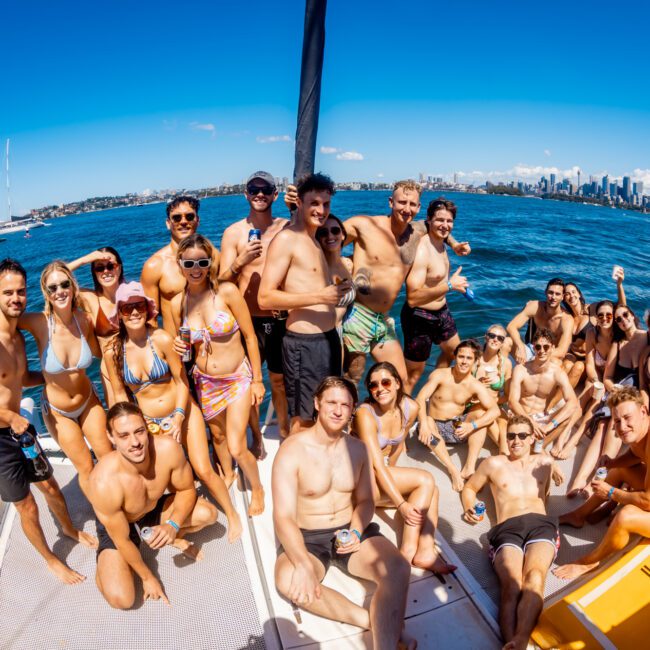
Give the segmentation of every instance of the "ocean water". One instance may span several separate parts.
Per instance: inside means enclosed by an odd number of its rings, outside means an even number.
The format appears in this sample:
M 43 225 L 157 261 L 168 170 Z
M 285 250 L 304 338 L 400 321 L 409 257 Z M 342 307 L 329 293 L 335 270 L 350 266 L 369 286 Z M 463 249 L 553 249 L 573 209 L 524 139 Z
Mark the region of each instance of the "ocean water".
M 457 293 L 450 295 L 449 304 L 462 338 L 482 335 L 490 324 L 499 322 L 505 325 L 528 300 L 542 298 L 547 279 L 557 276 L 577 283 L 589 302 L 616 298 L 616 285 L 611 279 L 612 264 L 619 264 L 626 269 L 625 287 L 629 305 L 641 317 L 650 304 L 650 215 L 590 205 L 515 197 L 446 193 L 458 206 L 454 235 L 459 240 L 468 240 L 472 247 L 471 255 L 461 259 L 450 253 L 452 272 L 460 264 L 476 295 L 473 304 Z M 51 220 L 52 227 L 33 230 L 28 240 L 20 233 L 6 235 L 7 241 L 0 243 L 0 258 L 11 256 L 20 261 L 28 271 L 28 310 L 42 310 L 43 302 L 39 282 L 41 269 L 53 259 L 71 260 L 104 245 L 113 245 L 122 254 L 126 279 L 138 279 L 144 260 L 170 240 L 165 224 L 165 204 L 123 208 Z M 219 246 L 224 227 L 247 214 L 248 206 L 243 196 L 226 196 L 202 200 L 200 231 Z M 358 214 L 387 214 L 389 196 L 387 192 L 339 192 L 333 199 L 332 212 L 343 219 Z M 93 286 L 89 266 L 76 272 L 81 286 Z M 427 192 L 422 195 L 422 209 L 417 218 L 424 218 L 427 204 L 440 193 Z M 28 356 L 38 365 L 35 343 L 28 339 Z M 391 312 L 397 319 L 404 300 L 403 291 Z M 277 215 L 288 215 L 281 196 L 276 204 Z

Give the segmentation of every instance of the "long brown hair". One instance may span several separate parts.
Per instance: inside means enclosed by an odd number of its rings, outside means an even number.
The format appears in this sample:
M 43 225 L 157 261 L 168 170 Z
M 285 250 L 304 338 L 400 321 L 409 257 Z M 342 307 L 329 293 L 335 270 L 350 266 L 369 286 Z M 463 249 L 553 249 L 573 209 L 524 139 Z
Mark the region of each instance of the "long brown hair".
M 40 278 L 40 282 L 41 290 L 45 300 L 44 309 L 45 315 L 49 318 L 53 312 L 50 296 L 47 290 L 46 278 L 51 272 L 58 271 L 64 274 L 71 281 L 71 290 L 73 295 L 72 302 L 72 312 L 81 308 L 81 303 L 79 299 L 79 286 L 73 274 L 65 262 L 61 260 L 54 260 L 45 267 L 42 272 Z
M 183 253 L 189 249 L 194 248 L 198 248 L 204 250 L 206 254 L 211 260 L 211 264 L 208 276 L 208 281 L 211 289 L 216 293 L 218 289 L 219 261 L 220 256 L 218 250 L 207 237 L 197 233 L 195 233 L 184 239 L 179 243 L 176 258 L 179 263 L 182 258 Z
M 113 336 L 112 347 L 114 361 L 118 375 L 128 394 L 133 398 L 133 393 L 125 381 L 124 374 L 125 350 L 126 343 L 128 339 L 128 333 L 122 320 L 118 315 L 119 321 L 119 332 Z M 148 337 L 154 329 L 148 323 L 147 322 L 146 327 Z

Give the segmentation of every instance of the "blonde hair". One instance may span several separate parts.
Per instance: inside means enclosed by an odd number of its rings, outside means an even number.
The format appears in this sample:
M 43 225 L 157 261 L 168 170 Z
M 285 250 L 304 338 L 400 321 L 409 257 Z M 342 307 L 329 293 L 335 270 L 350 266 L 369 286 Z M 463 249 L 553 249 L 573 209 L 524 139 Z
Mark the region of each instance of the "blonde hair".
M 419 197 L 421 195 L 422 189 L 421 185 L 415 181 L 411 179 L 397 181 L 394 185 L 393 192 L 399 189 L 402 189 L 406 191 L 413 191 L 417 192 Z
M 617 406 L 628 401 L 636 402 L 641 407 L 645 405 L 643 398 L 639 390 L 631 386 L 626 386 L 619 389 L 615 389 L 610 395 L 607 403 L 611 411 Z
M 58 271 L 64 274 L 71 281 L 71 288 L 73 296 L 72 301 L 72 312 L 81 308 L 81 302 L 79 298 L 79 286 L 72 272 L 64 261 L 60 260 L 54 260 L 45 267 L 42 272 L 40 278 L 40 284 L 42 293 L 45 301 L 44 308 L 44 313 L 49 318 L 53 313 L 50 295 L 47 290 L 46 278 L 53 272 Z
M 183 253 L 189 249 L 194 248 L 198 248 L 204 250 L 209 258 L 212 260 L 208 276 L 208 281 L 211 288 L 216 293 L 218 288 L 219 263 L 220 255 L 218 250 L 207 237 L 197 233 L 195 233 L 184 239 L 179 243 L 176 258 L 179 263 L 182 258 Z

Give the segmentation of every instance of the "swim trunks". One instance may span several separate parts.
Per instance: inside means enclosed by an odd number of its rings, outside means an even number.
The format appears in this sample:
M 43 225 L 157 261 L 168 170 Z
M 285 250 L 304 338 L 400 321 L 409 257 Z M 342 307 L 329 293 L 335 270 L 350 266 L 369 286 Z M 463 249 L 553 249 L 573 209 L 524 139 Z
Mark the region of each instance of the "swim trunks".
M 335 542 L 337 530 L 349 529 L 350 523 L 345 525 L 327 529 L 316 529 L 312 530 L 300 529 L 308 552 L 316 557 L 323 564 L 326 573 L 331 564 L 332 564 L 349 575 L 348 565 L 351 554 L 337 554 Z M 371 522 L 362 533 L 361 538 L 362 543 L 367 539 L 375 537 L 383 536 L 377 523 Z M 285 551 L 280 545 L 277 554 L 279 555 Z
M 16 438 L 14 438 L 9 427 L 2 427 L 0 431 L 0 499 L 7 503 L 15 503 L 21 501 L 27 497 L 30 491 L 30 482 L 26 465 L 27 461 Z M 52 473 L 50 472 L 44 480 L 50 479 Z
M 350 352 L 367 354 L 377 345 L 397 340 L 394 319 L 386 314 L 378 313 L 359 303 L 355 302 L 351 309 L 347 312 L 343 324 L 343 339 L 346 349 Z
M 429 358 L 433 344 L 437 345 L 450 339 L 457 334 L 457 327 L 446 303 L 440 310 L 430 310 L 411 307 L 405 302 L 401 312 L 401 324 L 404 337 L 404 354 L 406 359 L 415 362 L 423 362 Z
M 312 420 L 314 415 L 314 393 L 321 380 L 328 376 L 341 376 L 341 343 L 337 331 L 333 329 L 324 333 L 304 334 L 287 331 L 282 342 L 282 360 L 285 390 L 288 403 L 289 417 L 299 417 L 304 420 Z
M 282 363 L 282 343 L 286 330 L 286 319 L 280 319 L 270 316 L 252 316 L 253 325 L 258 341 L 258 345 L 262 363 L 266 360 L 268 370 L 273 373 L 282 374 L 283 370 Z
M 462 444 L 467 442 L 467 438 L 461 439 L 456 435 L 455 430 L 454 423 L 458 421 L 463 422 L 467 419 L 467 413 L 464 413 L 460 416 L 446 420 L 435 420 L 440 435 L 446 444 Z
M 129 538 L 136 546 L 140 547 L 141 541 L 136 525 L 140 528 L 158 526 L 161 522 L 161 515 L 168 497 L 173 496 L 167 492 L 161 496 L 152 510 L 148 512 L 138 521 L 129 523 Z M 116 550 L 116 547 L 106 528 L 97 517 L 96 522 L 96 531 L 99 544 L 96 553 L 97 559 L 103 550 Z
M 496 555 L 503 547 L 508 546 L 519 548 L 524 554 L 528 545 L 537 542 L 546 542 L 554 546 L 556 556 L 560 545 L 560 535 L 557 520 L 547 515 L 532 513 L 528 513 L 518 516 L 512 517 L 495 526 L 489 531 L 488 536 L 490 558 L 493 563 Z

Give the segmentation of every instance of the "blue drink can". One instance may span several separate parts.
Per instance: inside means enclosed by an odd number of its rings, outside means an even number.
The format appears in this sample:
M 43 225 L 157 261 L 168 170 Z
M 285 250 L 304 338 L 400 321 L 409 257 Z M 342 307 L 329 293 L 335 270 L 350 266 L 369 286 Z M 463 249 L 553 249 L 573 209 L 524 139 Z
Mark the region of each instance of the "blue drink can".
M 350 530 L 346 529 L 341 529 L 336 535 L 336 539 L 335 543 L 336 547 L 344 546 L 348 544 L 352 539 L 353 534 Z
M 474 506 L 474 512 L 477 517 L 482 521 L 483 520 L 486 509 L 486 507 L 485 503 L 481 501 L 477 501 Z
M 249 232 L 248 237 L 248 241 L 260 241 L 261 239 L 261 230 L 259 229 L 250 229 Z
M 469 301 L 473 302 L 475 299 L 475 294 L 473 290 L 471 288 L 467 287 L 464 294 L 465 298 Z

